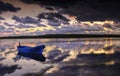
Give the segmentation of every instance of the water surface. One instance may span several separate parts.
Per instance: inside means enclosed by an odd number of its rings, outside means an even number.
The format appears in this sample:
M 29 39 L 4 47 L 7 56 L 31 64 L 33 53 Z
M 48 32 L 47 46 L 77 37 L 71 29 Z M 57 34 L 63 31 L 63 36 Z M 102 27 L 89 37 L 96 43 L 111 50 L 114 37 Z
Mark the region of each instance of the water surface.
M 120 75 L 119 71 L 120 65 L 120 53 L 119 55 L 120 49 L 120 39 L 118 38 L 102 38 L 94 39 L 96 38 L 84 39 L 79 39 L 75 38 L 73 39 L 13 39 L 5 40 L 7 39 L 1 40 L 0 41 L 0 76 L 118 76 Z M 17 54 L 17 47 L 19 42 L 23 45 L 31 46 L 32 47 L 45 44 L 44 45 L 47 47 L 45 48 L 43 54 L 45 55 L 46 59 L 46 61 L 45 62 L 35 61 L 35 60 L 24 57 L 19 57 Z

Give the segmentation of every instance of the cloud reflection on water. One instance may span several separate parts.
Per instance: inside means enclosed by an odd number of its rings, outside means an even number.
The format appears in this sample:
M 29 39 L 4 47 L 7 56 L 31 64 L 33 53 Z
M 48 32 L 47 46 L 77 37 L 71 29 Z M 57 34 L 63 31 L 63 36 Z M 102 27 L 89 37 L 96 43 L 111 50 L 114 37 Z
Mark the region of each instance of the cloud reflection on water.
M 74 76 L 75 75 L 83 75 L 87 76 L 89 75 L 94 76 L 98 76 L 98 74 L 100 74 L 104 76 L 110 76 L 116 73 L 117 76 L 118 76 L 119 72 L 118 73 L 118 68 L 117 66 L 119 65 L 120 57 L 119 53 L 120 45 L 119 39 L 109 39 L 105 38 L 107 39 L 28 39 L 4 40 L 0 40 L 0 64 L 3 65 L 7 65 L 9 66 L 16 65 L 16 64 L 22 68 L 23 69 L 17 70 L 8 75 L 11 76 L 15 75 L 19 76 L 23 75 L 25 76 L 39 75 L 44 72 L 43 76 L 53 76 L 57 74 L 59 74 L 59 76 L 66 75 Z M 47 60 L 43 63 L 27 58 L 21 57 L 23 58 L 16 58 L 18 42 L 21 42 L 21 45 L 34 46 L 40 45 L 42 44 L 46 45 L 46 47 L 43 53 L 45 55 L 46 59 Z M 113 70 L 113 74 L 108 72 L 112 72 Z M 51 67 L 48 69 L 46 68 Z M 5 72 L 4 75 L 6 74 Z M 116 67 L 116 71 L 115 69 Z M 114 54 L 115 53 L 117 54 Z

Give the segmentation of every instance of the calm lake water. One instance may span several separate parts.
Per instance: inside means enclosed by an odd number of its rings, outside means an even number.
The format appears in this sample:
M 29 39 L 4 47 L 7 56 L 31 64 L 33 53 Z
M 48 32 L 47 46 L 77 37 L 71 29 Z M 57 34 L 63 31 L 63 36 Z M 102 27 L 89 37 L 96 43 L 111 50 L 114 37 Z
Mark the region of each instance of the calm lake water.
M 120 76 L 120 71 L 119 73 L 120 67 L 120 38 L 110 38 L 88 39 L 77 39 L 73 38 L 75 39 L 14 39 L 4 40 L 0 40 L 0 76 Z M 46 46 L 43 53 L 46 58 L 46 61 L 44 62 L 36 61 L 32 59 L 25 57 L 20 57 L 16 54 L 18 53 L 17 47 L 19 43 L 20 42 L 22 46 L 23 45 L 32 46 L 32 47 L 45 44 L 44 45 Z

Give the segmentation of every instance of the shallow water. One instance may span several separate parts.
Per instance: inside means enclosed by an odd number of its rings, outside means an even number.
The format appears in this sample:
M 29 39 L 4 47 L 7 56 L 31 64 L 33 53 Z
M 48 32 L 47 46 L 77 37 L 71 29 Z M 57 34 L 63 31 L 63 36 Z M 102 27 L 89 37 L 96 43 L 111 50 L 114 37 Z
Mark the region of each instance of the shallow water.
M 120 38 L 110 38 L 88 39 L 77 39 L 73 38 L 75 39 L 18 39 L 0 40 L 0 76 L 118 76 L 120 75 L 119 71 L 120 65 L 120 53 L 119 55 L 120 49 Z M 44 50 L 43 54 L 45 55 L 46 59 L 46 61 L 44 62 L 35 61 L 35 60 L 24 57 L 22 57 L 20 58 L 17 54 L 17 47 L 19 42 L 23 45 L 32 46 L 32 47 L 44 44 L 46 47 Z

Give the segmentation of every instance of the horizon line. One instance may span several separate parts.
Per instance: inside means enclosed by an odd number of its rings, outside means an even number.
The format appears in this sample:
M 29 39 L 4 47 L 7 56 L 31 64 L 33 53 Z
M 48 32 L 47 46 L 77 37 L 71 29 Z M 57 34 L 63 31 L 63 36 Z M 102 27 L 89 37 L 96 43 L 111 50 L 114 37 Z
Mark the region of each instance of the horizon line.
M 0 37 L 0 39 L 22 39 L 35 38 L 120 38 L 120 34 L 49 34 L 45 35 L 41 35 L 29 36 L 12 36 Z

